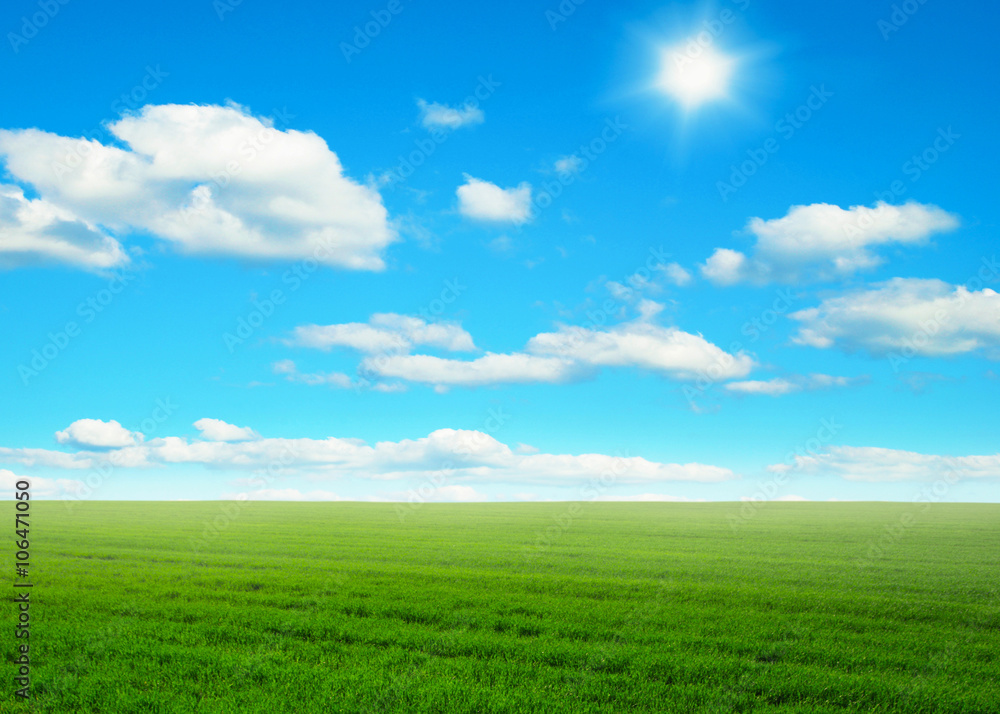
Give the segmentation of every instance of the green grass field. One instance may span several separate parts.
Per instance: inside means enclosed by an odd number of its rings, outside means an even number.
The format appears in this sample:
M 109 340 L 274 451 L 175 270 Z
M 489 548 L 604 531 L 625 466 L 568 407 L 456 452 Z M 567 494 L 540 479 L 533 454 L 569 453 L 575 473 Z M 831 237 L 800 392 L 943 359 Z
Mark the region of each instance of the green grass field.
M 1000 712 L 1000 505 L 769 503 L 739 521 L 740 504 L 662 504 L 584 503 L 424 505 L 399 515 L 394 504 L 322 503 L 221 503 L 77 502 L 31 502 L 33 705 L 14 703 L 15 610 L 10 606 L 3 637 L 8 665 L 0 711 L 78 712 L 892 712 Z M 13 562 L 13 516 L 6 553 Z

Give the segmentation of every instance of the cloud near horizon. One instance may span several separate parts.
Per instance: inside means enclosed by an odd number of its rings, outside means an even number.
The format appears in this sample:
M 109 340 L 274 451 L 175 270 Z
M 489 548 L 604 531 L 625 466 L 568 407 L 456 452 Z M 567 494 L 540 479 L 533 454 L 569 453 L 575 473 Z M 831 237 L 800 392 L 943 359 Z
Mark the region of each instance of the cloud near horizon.
M 0 463 L 14 463 L 29 467 L 73 471 L 96 469 L 104 465 L 125 469 L 161 469 L 196 464 L 216 470 L 262 474 L 258 485 L 277 489 L 276 479 L 266 476 L 273 471 L 319 481 L 358 477 L 375 481 L 394 481 L 411 478 L 445 477 L 452 485 L 475 483 L 522 483 L 564 485 L 600 479 L 618 484 L 652 484 L 668 481 L 720 482 L 739 478 L 731 469 L 702 463 L 660 463 L 637 456 L 616 456 L 597 453 L 571 454 L 520 453 L 483 431 L 445 428 L 433 431 L 427 437 L 372 443 L 353 438 L 272 438 L 256 436 L 242 441 L 169 436 L 152 438 L 140 443 L 95 452 L 94 447 L 69 451 L 0 447 Z M 238 429 L 220 420 L 202 419 L 195 423 L 203 435 L 220 436 L 215 429 L 223 424 L 222 435 L 230 436 L 229 429 Z
M 989 455 L 947 456 L 876 447 L 831 446 L 821 453 L 809 456 L 795 455 L 793 463 L 775 464 L 768 467 L 769 471 L 780 473 L 790 471 L 803 474 L 824 474 L 838 476 L 849 481 L 882 482 L 907 481 L 932 481 L 943 480 L 948 483 L 969 479 L 989 479 L 1000 478 L 1000 453 Z

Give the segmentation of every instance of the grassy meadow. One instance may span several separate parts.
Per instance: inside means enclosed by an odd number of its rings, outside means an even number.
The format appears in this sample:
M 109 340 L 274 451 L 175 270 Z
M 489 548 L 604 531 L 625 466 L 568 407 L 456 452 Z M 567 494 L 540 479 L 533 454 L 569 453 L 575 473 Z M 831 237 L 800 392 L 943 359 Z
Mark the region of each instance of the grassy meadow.
M 10 605 L 3 639 L 8 665 L 0 711 L 87 712 L 949 712 L 1000 713 L 1000 506 L 967 504 L 771 503 L 748 509 L 732 503 L 556 503 L 405 506 L 359 503 L 81 502 L 32 502 L 32 705 L 13 702 L 14 610 Z M 5 545 L 12 563 L 14 533 Z

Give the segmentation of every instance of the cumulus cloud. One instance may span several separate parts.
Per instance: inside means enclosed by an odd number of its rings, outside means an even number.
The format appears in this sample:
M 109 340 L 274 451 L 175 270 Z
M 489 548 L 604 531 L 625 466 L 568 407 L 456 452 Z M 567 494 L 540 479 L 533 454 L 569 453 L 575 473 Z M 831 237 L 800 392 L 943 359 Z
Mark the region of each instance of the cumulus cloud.
M 1000 454 L 960 456 L 935 455 L 878 447 L 864 447 L 836 446 L 814 455 L 796 455 L 793 463 L 775 464 L 768 467 L 771 472 L 782 472 L 793 470 L 803 473 L 836 475 L 848 480 L 872 482 L 907 481 L 940 481 L 953 482 L 963 479 L 983 479 L 1000 478 Z
M 455 129 L 465 126 L 469 126 L 483 123 L 485 118 L 482 110 L 475 106 L 468 104 L 457 108 L 434 102 L 429 103 L 422 99 L 418 99 L 417 104 L 420 110 L 420 117 L 422 125 L 429 129 Z
M 801 324 L 792 342 L 819 348 L 839 347 L 847 351 L 863 350 L 877 356 L 895 353 L 905 355 L 942 356 L 980 352 L 992 359 L 1000 359 L 1000 294 L 991 289 L 970 290 L 965 286 L 955 286 L 936 279 L 895 278 L 868 288 L 824 300 L 819 306 L 792 313 L 790 317 Z
M 458 187 L 456 193 L 459 203 L 459 213 L 475 220 L 521 224 L 531 221 L 531 186 L 526 182 L 522 182 L 518 187 L 504 189 L 495 184 L 465 174 L 466 183 Z
M 863 379 L 834 376 L 822 374 L 813 374 L 806 376 L 792 376 L 788 378 L 776 378 L 769 380 L 751 380 L 731 382 L 724 385 L 727 391 L 739 394 L 777 396 L 796 392 L 838 387 L 843 387 L 863 381 Z
M 838 279 L 876 266 L 884 262 L 875 249 L 891 244 L 920 245 L 935 233 L 952 230 L 959 225 L 958 218 L 936 206 L 912 201 L 896 206 L 879 201 L 874 207 L 854 206 L 847 209 L 824 203 L 793 206 L 783 218 L 767 220 L 756 217 L 750 220 L 745 229 L 757 239 L 749 254 L 726 248 L 718 248 L 701 267 L 702 276 L 718 285 L 745 283 L 761 285 L 773 282 L 792 283 Z
M 287 343 L 293 345 L 328 350 L 334 347 L 344 347 L 371 354 L 383 352 L 408 352 L 414 345 L 426 345 L 452 351 L 471 351 L 476 349 L 470 334 L 458 325 L 451 323 L 429 323 L 420 318 L 390 313 L 373 314 L 368 323 L 348 323 L 328 325 L 306 325 L 296 327 Z
M 211 441 L 243 441 L 259 438 L 259 434 L 249 427 L 239 427 L 218 419 L 208 418 L 202 418 L 192 424 L 201 434 L 202 438 Z
M 276 129 L 271 119 L 255 117 L 238 105 L 150 105 L 109 125 L 108 130 L 126 148 L 66 137 L 36 129 L 0 130 L 0 153 L 11 176 L 35 189 L 44 203 L 34 210 L 33 232 L 47 226 L 76 246 L 89 246 L 82 257 L 63 247 L 58 249 L 86 266 L 122 262 L 114 238 L 103 234 L 90 235 L 93 226 L 103 226 L 117 237 L 139 230 L 171 243 L 184 253 L 231 255 L 259 259 L 314 259 L 323 264 L 352 269 L 379 270 L 384 267 L 382 251 L 396 239 L 378 192 L 347 177 L 337 156 L 316 133 Z M 32 240 L 39 258 L 52 255 L 51 235 L 46 241 Z M 6 191 L 0 221 L 9 221 L 10 206 L 22 200 Z
M 519 453 L 485 432 L 473 430 L 439 429 L 422 438 L 370 443 L 354 438 L 263 438 L 233 442 L 166 436 L 108 451 L 81 450 L 70 453 L 50 450 L 0 447 L 0 462 L 70 470 L 91 469 L 103 464 L 124 468 L 164 468 L 193 464 L 221 470 L 268 473 L 268 468 L 279 462 L 285 475 L 300 475 L 313 480 L 358 477 L 382 481 L 421 478 L 454 485 L 491 482 L 522 483 L 578 484 L 588 480 L 613 477 L 618 484 L 646 484 L 667 481 L 718 482 L 738 478 L 730 469 L 701 463 L 659 463 L 637 456 L 615 456 L 595 453 L 577 454 Z M 494 421 L 506 418 L 501 414 L 493 414 Z
M 56 441 L 61 444 L 107 448 L 124 447 L 139 443 L 143 438 L 142 434 L 128 430 L 115 420 L 105 421 L 97 419 L 81 419 L 72 423 L 69 427 L 55 433 Z
M 749 355 L 742 353 L 731 355 L 701 336 L 685 332 L 675 327 L 662 327 L 642 319 L 604 329 L 573 327 L 563 327 L 557 332 L 539 334 L 529 340 L 526 351 L 534 354 L 570 360 L 576 363 L 597 367 L 635 367 L 661 373 L 679 379 L 695 379 L 711 367 L 720 374 L 719 379 L 742 377 L 749 373 L 755 363 Z
M 128 257 L 119 242 L 96 226 L 80 219 L 71 212 L 43 199 L 28 200 L 20 187 L 0 183 L 0 267 L 17 267 L 23 265 L 59 263 L 96 271 L 111 268 L 128 262 Z
M 557 383 L 577 380 L 594 375 L 601 368 L 636 368 L 655 372 L 674 379 L 689 380 L 712 371 L 716 379 L 732 379 L 745 376 L 755 365 L 753 358 L 745 353 L 730 354 L 698 335 L 691 334 L 674 327 L 657 326 L 651 321 L 664 306 L 649 300 L 641 300 L 636 308 L 640 316 L 633 321 L 605 328 L 593 327 L 562 326 L 555 332 L 537 334 L 528 341 L 523 351 L 507 353 L 488 352 L 474 359 L 456 359 L 424 354 L 409 354 L 409 348 L 418 343 L 440 346 L 453 350 L 475 348 L 471 336 L 457 325 L 415 325 L 411 332 L 384 335 L 361 323 L 317 328 L 311 326 L 296 333 L 294 343 L 320 347 L 335 344 L 348 345 L 363 352 L 376 353 L 362 360 L 359 371 L 369 377 L 403 380 L 446 389 L 453 386 L 471 387 L 518 383 Z M 274 370 L 295 381 L 306 381 L 289 359 L 274 364 Z M 321 384 L 327 381 L 320 375 L 310 383 Z

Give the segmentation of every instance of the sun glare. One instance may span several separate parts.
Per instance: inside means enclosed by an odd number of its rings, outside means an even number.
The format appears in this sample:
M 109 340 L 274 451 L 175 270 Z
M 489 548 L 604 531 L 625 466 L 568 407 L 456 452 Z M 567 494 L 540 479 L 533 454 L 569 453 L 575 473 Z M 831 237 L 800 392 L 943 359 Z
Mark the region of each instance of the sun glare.
M 735 60 L 708 46 L 703 46 L 693 41 L 686 44 L 663 50 L 658 85 L 672 96 L 687 109 L 692 109 L 707 102 L 726 98 Z

